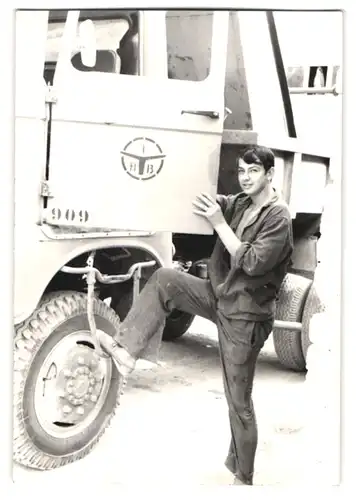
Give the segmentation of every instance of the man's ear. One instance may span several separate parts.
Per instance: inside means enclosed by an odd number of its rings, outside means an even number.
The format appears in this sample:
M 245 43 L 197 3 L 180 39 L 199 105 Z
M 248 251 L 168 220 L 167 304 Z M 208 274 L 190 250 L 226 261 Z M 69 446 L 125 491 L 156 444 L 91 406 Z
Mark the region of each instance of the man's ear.
M 270 182 L 272 182 L 272 180 L 274 176 L 275 171 L 274 167 L 271 167 L 267 172 L 267 174 L 266 174 L 269 181 Z

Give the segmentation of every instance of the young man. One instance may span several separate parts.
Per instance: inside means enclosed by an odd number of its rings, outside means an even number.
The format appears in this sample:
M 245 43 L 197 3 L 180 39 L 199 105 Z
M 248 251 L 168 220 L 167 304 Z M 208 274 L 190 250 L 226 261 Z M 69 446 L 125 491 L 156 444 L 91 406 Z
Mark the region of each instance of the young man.
M 274 171 L 274 156 L 271 150 L 260 146 L 247 148 L 239 160 L 237 174 L 243 192 L 236 195 L 218 196 L 216 202 L 209 194 L 202 194 L 193 202 L 195 214 L 206 218 L 211 224 L 218 236 L 208 267 L 208 279 L 202 279 L 177 271 L 163 268 L 156 271 L 148 281 L 114 338 L 100 332 L 100 340 L 103 347 L 114 359 L 122 376 L 126 378 L 134 368 L 137 359 L 141 357 L 155 362 L 161 340 L 165 319 L 174 308 L 212 320 L 217 324 L 224 386 L 228 405 L 231 431 L 231 442 L 225 465 L 235 476 L 234 484 L 252 484 L 257 443 L 257 428 L 251 395 L 257 357 L 272 329 L 274 319 L 276 297 L 287 270 L 293 247 L 291 218 L 287 206 L 278 196 L 271 184 Z

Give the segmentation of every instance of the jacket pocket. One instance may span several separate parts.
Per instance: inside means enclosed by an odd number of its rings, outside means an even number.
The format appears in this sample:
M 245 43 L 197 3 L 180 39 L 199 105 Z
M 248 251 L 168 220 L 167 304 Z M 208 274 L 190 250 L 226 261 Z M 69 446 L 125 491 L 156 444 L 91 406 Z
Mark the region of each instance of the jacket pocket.
M 261 306 L 272 301 L 276 299 L 276 288 L 272 285 L 267 284 L 262 286 L 251 288 L 253 287 L 247 287 L 246 290 L 258 305 Z

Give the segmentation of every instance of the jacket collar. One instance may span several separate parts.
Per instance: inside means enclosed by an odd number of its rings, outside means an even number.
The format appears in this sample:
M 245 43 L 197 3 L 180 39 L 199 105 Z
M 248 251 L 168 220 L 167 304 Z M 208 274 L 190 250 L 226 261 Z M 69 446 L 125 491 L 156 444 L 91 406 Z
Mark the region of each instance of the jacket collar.
M 270 206 L 274 204 L 284 203 L 280 196 L 275 188 L 273 188 L 274 193 L 272 197 L 271 197 L 253 213 L 252 218 L 247 222 L 242 231 L 242 233 L 257 220 L 261 213 L 265 208 Z M 242 210 L 238 210 L 238 219 L 234 221 L 237 228 L 240 223 L 244 212 L 249 207 L 252 202 L 251 197 L 243 193 L 238 193 L 237 205 L 243 208 Z

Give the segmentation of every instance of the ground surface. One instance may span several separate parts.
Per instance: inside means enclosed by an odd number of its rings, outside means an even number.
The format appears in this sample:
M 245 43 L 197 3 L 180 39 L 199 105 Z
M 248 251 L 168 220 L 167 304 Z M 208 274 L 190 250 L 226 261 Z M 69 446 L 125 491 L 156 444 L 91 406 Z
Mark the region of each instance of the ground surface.
M 229 442 L 229 427 L 220 371 L 216 332 L 215 326 L 207 321 L 197 318 L 187 334 L 174 343 L 164 343 L 160 358 L 161 366 L 143 364 L 135 373 L 129 383 L 116 417 L 111 426 L 95 449 L 89 456 L 80 461 L 57 470 L 45 472 L 31 471 L 14 466 L 13 478 L 15 482 L 33 482 L 39 479 L 45 483 L 52 480 L 68 483 L 91 479 L 96 482 L 115 483 L 127 486 L 139 482 L 148 486 L 165 486 L 174 485 L 178 478 L 180 485 L 231 485 L 231 475 L 223 465 Z M 303 414 L 301 410 L 305 405 L 305 376 L 285 369 L 280 365 L 274 351 L 271 337 L 261 353 L 258 362 L 254 390 L 254 402 L 259 428 L 259 443 L 256 460 L 255 485 L 290 485 L 303 483 L 303 458 L 307 452 L 303 438 Z

